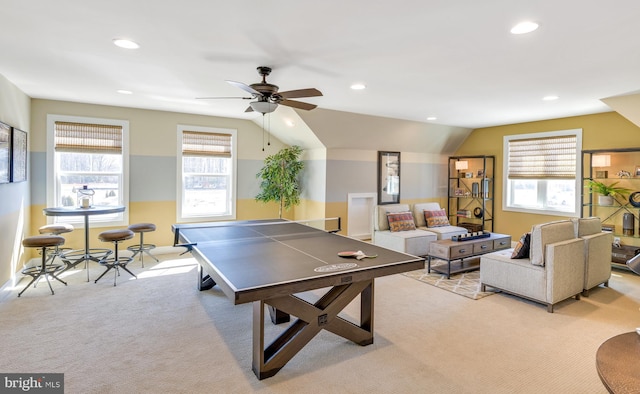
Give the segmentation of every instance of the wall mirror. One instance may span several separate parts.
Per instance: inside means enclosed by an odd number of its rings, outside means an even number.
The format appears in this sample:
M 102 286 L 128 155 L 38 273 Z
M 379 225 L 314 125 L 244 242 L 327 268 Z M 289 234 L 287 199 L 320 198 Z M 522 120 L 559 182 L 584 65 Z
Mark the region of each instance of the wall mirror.
M 378 151 L 378 204 L 395 204 L 400 202 L 400 152 L 394 152 Z

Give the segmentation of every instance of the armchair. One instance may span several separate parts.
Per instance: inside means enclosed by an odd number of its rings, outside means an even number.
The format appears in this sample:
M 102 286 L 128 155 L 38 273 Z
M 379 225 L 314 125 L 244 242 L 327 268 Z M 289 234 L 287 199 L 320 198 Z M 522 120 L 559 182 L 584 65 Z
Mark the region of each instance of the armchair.
M 602 232 L 602 226 L 600 218 L 596 217 L 573 219 L 575 236 L 582 239 L 584 243 L 585 262 L 584 283 L 582 295 L 588 297 L 589 291 L 593 288 L 603 283 L 606 288 L 611 275 L 612 237 L 611 233 Z
M 519 259 L 511 258 L 514 249 L 505 250 L 486 254 L 481 257 L 480 276 L 482 292 L 487 286 L 546 305 L 549 313 L 553 312 L 554 305 L 568 298 L 575 297 L 578 301 L 584 286 L 585 276 L 585 248 L 583 240 L 575 237 L 574 224 L 568 220 L 562 220 L 543 224 L 535 225 L 531 231 L 530 252 L 527 257 Z

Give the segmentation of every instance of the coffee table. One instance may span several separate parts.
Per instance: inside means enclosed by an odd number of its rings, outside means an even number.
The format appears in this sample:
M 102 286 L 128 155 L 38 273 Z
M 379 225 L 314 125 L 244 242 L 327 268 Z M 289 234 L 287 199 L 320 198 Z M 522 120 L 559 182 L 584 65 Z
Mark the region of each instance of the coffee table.
M 444 240 L 432 241 L 429 246 L 429 253 L 427 256 L 427 267 L 429 274 L 431 270 L 447 275 L 448 280 L 452 274 L 471 271 L 479 269 L 480 265 L 478 256 L 491 252 L 511 247 L 511 236 L 503 234 L 491 233 L 489 237 L 462 241 L 456 241 L 449 239 Z M 431 263 L 432 259 L 439 259 L 447 262 L 446 266 L 443 265 L 431 267 Z

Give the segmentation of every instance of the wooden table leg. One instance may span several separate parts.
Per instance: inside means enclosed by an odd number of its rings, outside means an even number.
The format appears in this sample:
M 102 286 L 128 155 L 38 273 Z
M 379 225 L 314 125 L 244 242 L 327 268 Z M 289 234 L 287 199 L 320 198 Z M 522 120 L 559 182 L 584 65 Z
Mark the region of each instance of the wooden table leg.
M 292 295 L 283 296 L 266 300 L 254 301 L 253 306 L 253 360 L 252 367 L 254 372 L 259 379 L 264 379 L 274 375 L 316 335 L 324 329 L 343 337 L 363 346 L 373 343 L 374 301 L 374 283 L 372 278 L 371 280 L 333 287 L 322 297 L 315 304 L 311 304 Z M 265 348 L 264 334 L 265 308 L 267 301 L 270 306 L 298 318 L 284 332 Z M 359 325 L 337 316 L 357 295 L 361 296 L 361 313 Z

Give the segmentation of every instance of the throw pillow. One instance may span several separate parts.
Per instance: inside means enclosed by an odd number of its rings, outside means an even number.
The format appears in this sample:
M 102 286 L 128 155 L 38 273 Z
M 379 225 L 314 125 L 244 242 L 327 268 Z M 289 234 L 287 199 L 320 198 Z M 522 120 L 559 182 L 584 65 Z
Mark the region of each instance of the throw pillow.
M 426 223 L 427 223 L 427 227 L 441 227 L 450 225 L 445 209 L 438 210 L 434 210 L 430 211 L 428 210 L 424 210 L 424 214 Z
M 394 213 L 387 213 L 387 218 L 390 230 L 392 232 L 416 230 L 415 224 L 413 216 L 411 212 L 396 212 Z
M 529 258 L 530 250 L 530 239 L 531 233 L 526 233 L 522 235 L 522 236 L 515 247 L 513 252 L 511 256 L 512 259 L 518 259 Z

